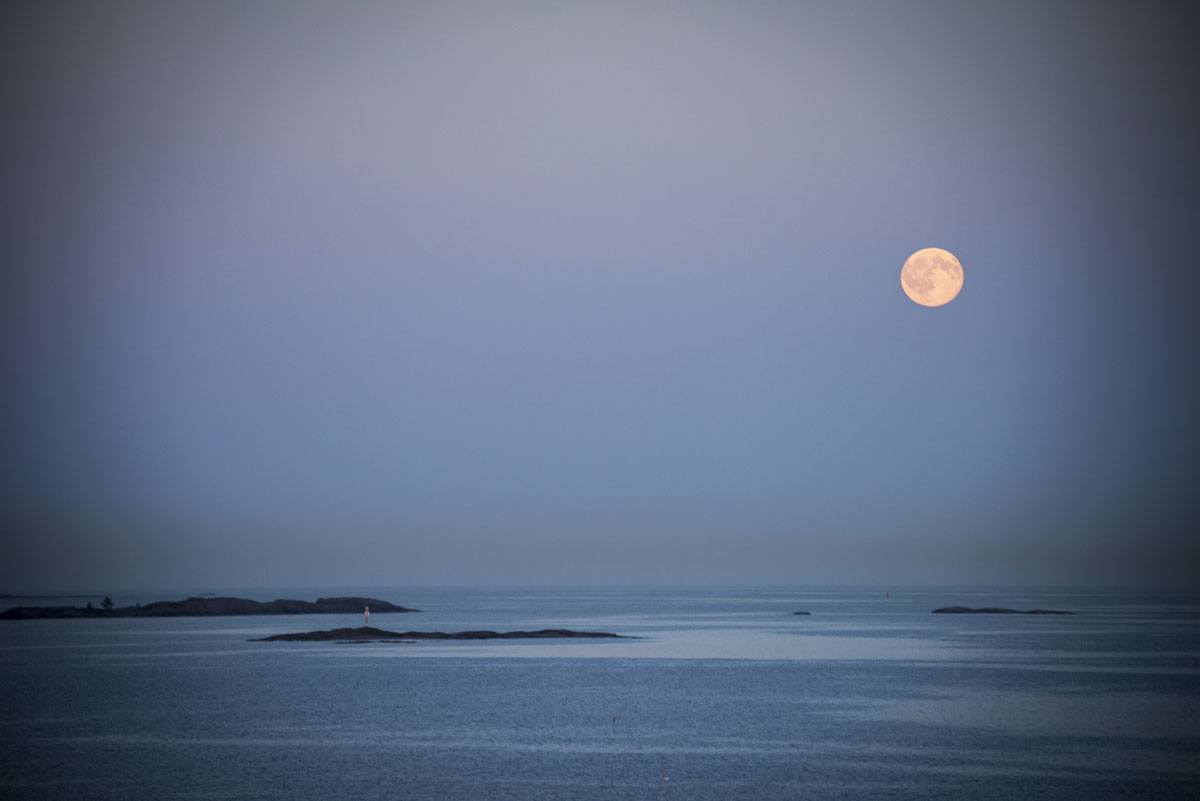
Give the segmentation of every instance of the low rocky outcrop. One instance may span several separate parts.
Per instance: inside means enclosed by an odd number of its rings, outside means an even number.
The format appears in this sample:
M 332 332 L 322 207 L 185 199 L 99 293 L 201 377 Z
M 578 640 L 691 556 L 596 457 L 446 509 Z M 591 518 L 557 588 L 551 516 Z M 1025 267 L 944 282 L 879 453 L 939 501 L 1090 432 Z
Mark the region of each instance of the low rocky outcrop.
M 797 616 L 808 616 L 812 614 L 807 611 L 795 611 L 790 614 Z
M 204 596 L 187 598 L 179 601 L 163 601 L 142 605 L 113 608 L 109 610 L 101 608 L 66 606 L 32 607 L 17 607 L 0 612 L 0 620 L 136 617 L 186 617 L 321 614 L 361 614 L 366 606 L 373 613 L 392 613 L 415 612 L 419 610 L 402 607 L 380 599 L 361 597 L 341 597 L 319 598 L 314 602 L 289 599 L 279 599 L 267 602 L 231 597 Z
M 993 607 L 974 608 L 959 606 L 950 606 L 933 610 L 932 614 L 1016 614 L 1039 615 L 1069 615 L 1074 613 L 1068 611 L 1042 609 L 1020 610 L 1007 608 Z
M 483 630 L 447 633 L 443 632 L 421 632 L 417 631 L 395 632 L 365 626 L 356 628 L 341 628 L 329 630 L 281 634 L 249 640 L 255 642 L 321 641 L 326 642 L 411 642 L 419 640 L 469 640 L 524 639 L 593 638 L 622 638 L 622 635 L 605 632 L 574 631 L 565 629 L 546 629 L 534 631 L 518 631 L 500 632 Z

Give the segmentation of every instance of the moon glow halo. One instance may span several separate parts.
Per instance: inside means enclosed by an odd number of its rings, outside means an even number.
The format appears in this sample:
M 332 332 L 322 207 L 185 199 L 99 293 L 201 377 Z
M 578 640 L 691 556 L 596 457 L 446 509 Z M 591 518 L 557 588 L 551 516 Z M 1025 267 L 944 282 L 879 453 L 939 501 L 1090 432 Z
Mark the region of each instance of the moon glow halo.
M 937 307 L 947 304 L 959 294 L 964 280 L 963 270 L 960 262 L 952 253 L 940 248 L 926 248 L 913 253 L 905 262 L 901 271 L 901 286 L 906 295 L 917 304 L 928 307 Z

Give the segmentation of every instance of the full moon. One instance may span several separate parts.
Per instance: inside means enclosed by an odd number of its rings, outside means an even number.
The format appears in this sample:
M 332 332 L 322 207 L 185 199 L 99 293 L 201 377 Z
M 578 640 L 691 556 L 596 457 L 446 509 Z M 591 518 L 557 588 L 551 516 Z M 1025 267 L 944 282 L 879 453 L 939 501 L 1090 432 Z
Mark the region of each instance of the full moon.
M 947 304 L 959 294 L 964 280 L 963 269 L 958 259 L 952 253 L 940 248 L 925 248 L 914 253 L 906 260 L 901 271 L 901 285 L 903 290 L 910 299 L 916 303 L 928 307 L 937 307 Z

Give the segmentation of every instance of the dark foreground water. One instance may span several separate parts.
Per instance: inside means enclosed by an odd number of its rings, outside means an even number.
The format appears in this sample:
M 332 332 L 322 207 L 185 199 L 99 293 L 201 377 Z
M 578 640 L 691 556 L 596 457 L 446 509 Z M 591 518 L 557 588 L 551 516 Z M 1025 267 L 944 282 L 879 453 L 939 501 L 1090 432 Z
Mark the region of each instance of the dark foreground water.
M 1200 597 L 1165 593 L 998 590 L 893 591 L 852 589 L 676 588 L 503 589 L 345 589 L 424 609 L 422 614 L 373 616 L 371 624 L 390 629 L 593 628 L 640 636 L 630 641 L 501 642 L 386 645 L 246 642 L 252 636 L 361 624 L 354 616 L 0 622 L 0 797 L 7 799 L 599 799 L 1000 798 L 1009 799 L 1200 798 Z M 1072 617 L 929 615 L 931 608 L 950 604 L 1066 608 Z M 250 598 L 316 597 L 312 590 L 239 591 Z

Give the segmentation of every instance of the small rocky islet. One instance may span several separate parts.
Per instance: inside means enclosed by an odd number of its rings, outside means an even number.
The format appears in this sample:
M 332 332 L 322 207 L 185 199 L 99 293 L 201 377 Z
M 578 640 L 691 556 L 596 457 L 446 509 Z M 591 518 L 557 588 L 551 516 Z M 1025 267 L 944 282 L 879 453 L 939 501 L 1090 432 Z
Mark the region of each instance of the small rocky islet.
M 365 597 L 338 597 L 318 598 L 315 602 L 282 598 L 267 602 L 234 597 L 200 596 L 177 601 L 160 601 L 147 604 L 106 609 L 102 607 L 54 606 L 39 607 L 25 606 L 11 608 L 0 613 L 0 620 L 95 618 L 188 617 L 325 614 L 360 614 L 369 606 L 371 613 L 406 613 L 419 611 L 378 599 Z
M 423 640 L 464 640 L 527 639 L 625 638 L 621 635 L 607 632 L 576 631 L 564 629 L 547 629 L 532 631 L 517 631 L 499 632 L 487 630 L 452 632 L 424 632 L 418 631 L 394 632 L 366 626 L 355 628 L 340 628 L 328 630 L 281 634 L 248 640 L 252 642 L 331 642 L 342 643 L 379 642 L 402 643 Z

